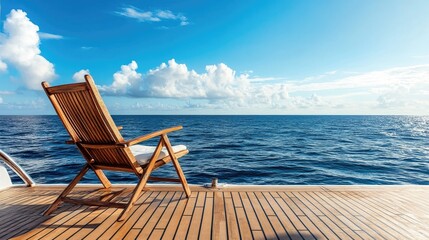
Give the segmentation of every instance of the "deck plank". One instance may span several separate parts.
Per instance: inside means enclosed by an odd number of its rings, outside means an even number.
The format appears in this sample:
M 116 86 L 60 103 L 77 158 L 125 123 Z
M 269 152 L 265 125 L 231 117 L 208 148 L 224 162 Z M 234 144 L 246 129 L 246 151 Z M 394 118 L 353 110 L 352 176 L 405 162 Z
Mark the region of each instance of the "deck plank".
M 362 230 L 368 233 L 371 233 L 371 235 L 383 238 L 388 238 L 390 239 L 395 237 L 392 236 L 381 227 L 379 222 L 373 217 L 369 216 L 362 216 L 366 213 L 360 212 L 349 203 L 343 199 L 335 192 L 326 192 L 325 194 L 331 197 L 336 205 L 340 206 L 348 212 L 342 216 L 355 224 Z
M 155 210 L 152 215 L 148 220 L 145 220 L 146 222 L 145 226 L 141 229 L 140 233 L 137 238 L 140 239 L 148 239 L 154 229 L 156 225 L 159 221 L 161 216 L 162 216 L 165 211 L 168 204 L 174 196 L 174 192 L 167 192 L 167 193 Z M 139 229 L 139 226 L 136 225 L 135 228 Z
M 0 239 L 35 239 L 256 239 L 419 239 L 429 239 L 429 206 L 426 202 L 429 197 L 429 187 L 419 186 L 275 186 L 266 187 L 258 186 L 233 187 L 221 189 L 209 189 L 193 186 L 191 198 L 187 199 L 179 186 L 154 187 L 142 194 L 130 212 L 129 217 L 121 223 L 116 221 L 121 209 L 63 204 L 50 216 L 41 216 L 43 211 L 56 197 L 64 187 L 41 186 L 32 188 L 16 187 L 0 191 Z M 71 195 L 86 198 L 96 197 L 117 189 L 125 189 L 115 200 L 127 201 L 132 188 L 114 186 L 113 190 L 104 190 L 99 187 L 86 186 L 77 188 Z
M 284 237 L 280 237 L 283 235 L 277 231 L 276 232 L 279 237 L 279 238 L 284 239 L 289 238 L 293 240 L 298 239 L 302 239 L 294 225 L 290 220 L 288 216 L 284 213 L 279 205 L 274 198 L 276 196 L 280 197 L 277 193 L 273 194 L 272 194 L 268 192 L 264 192 L 263 194 L 266 199 L 267 199 L 268 203 L 273 209 L 279 221 L 282 225 L 285 230 L 286 230 L 286 234 L 284 234 Z
M 242 239 L 251 239 L 252 235 L 252 234 L 249 223 L 247 220 L 247 217 L 242 204 L 241 199 L 238 193 L 239 192 L 232 192 L 231 197 L 232 195 L 233 202 L 237 217 L 237 221 L 241 238 Z
M 117 218 L 121 210 L 119 209 L 113 214 L 105 220 L 102 225 L 105 225 L 97 228 L 96 231 L 92 232 L 86 239 L 91 240 L 99 237 L 102 238 L 107 238 L 110 236 L 117 237 L 119 238 L 125 236 L 136 223 L 140 217 L 146 210 L 154 199 L 159 195 L 159 192 L 146 192 L 135 202 L 135 207 L 131 209 L 130 215 L 128 219 L 124 220 L 124 222 L 116 222 Z M 107 230 L 102 231 L 106 228 Z
M 225 208 L 227 224 L 228 238 L 231 239 L 240 239 L 237 216 L 236 215 L 232 198 L 231 193 L 227 192 L 226 191 L 224 200 L 225 204 Z
M 214 194 L 214 204 L 213 223 L 212 227 L 213 229 L 212 234 L 212 238 L 216 240 L 221 239 L 227 239 L 227 229 L 225 211 L 224 199 L 223 192 L 217 192 L 215 193 Z
M 174 195 L 169 204 L 167 205 L 165 210 L 159 221 L 155 227 L 155 229 L 162 230 L 166 229 L 167 226 L 173 214 L 173 213 L 177 206 L 182 195 L 182 193 L 180 192 L 174 192 Z
M 213 207 L 214 202 L 213 194 L 212 192 L 208 192 L 206 196 L 206 198 L 204 206 L 204 210 L 201 224 L 201 228 L 199 238 L 202 239 L 210 239 L 210 238 L 212 234 L 212 226 L 213 212 L 214 208 Z
M 184 210 L 187 204 L 188 202 L 189 204 L 189 199 L 185 197 L 185 194 L 182 194 L 180 198 L 168 224 L 166 227 L 163 235 L 162 238 L 167 240 L 172 239 L 173 239 L 177 230 L 182 217 L 184 213 Z
M 259 221 L 261 225 L 264 234 L 267 239 L 277 239 L 277 236 L 266 214 L 263 209 L 263 207 L 258 200 L 254 192 L 249 192 L 248 195 L 250 201 L 256 214 L 257 218 Z
M 206 193 L 204 192 L 199 192 L 194 210 L 190 224 L 188 233 L 187 238 L 188 239 L 198 239 L 200 231 L 200 227 L 202 222 L 203 211 L 204 209 L 203 208 L 205 200 Z

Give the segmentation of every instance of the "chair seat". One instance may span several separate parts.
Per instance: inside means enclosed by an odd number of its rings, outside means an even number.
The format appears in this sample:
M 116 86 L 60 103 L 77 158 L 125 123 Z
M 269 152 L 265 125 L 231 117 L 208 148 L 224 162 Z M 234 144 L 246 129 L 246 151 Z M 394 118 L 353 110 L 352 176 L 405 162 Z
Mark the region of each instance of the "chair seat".
M 136 161 L 141 165 L 143 165 L 147 164 L 150 160 L 156 148 L 155 146 L 135 145 L 134 145 L 129 148 L 135 157 Z M 176 146 L 172 146 L 174 152 L 176 153 L 187 149 L 188 148 L 184 145 L 174 145 Z M 167 156 L 169 156 L 169 154 L 166 148 L 164 147 L 163 147 L 159 156 L 157 160 L 161 159 Z

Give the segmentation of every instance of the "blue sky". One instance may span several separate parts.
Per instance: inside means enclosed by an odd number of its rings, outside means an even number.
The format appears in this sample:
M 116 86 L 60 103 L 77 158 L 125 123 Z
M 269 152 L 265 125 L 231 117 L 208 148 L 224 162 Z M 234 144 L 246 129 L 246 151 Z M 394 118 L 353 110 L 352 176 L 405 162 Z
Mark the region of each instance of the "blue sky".
M 429 13 L 429 2 L 414 0 L 307 1 L 303 0 L 258 1 L 254 0 L 182 1 L 161 0 L 131 1 L 104 1 L 2 0 L 1 4 L 0 57 L 0 114 L 54 114 L 53 110 L 40 87 L 40 82 L 46 80 L 53 85 L 81 81 L 83 73 L 90 72 L 96 82 L 112 114 L 408 114 L 429 115 Z

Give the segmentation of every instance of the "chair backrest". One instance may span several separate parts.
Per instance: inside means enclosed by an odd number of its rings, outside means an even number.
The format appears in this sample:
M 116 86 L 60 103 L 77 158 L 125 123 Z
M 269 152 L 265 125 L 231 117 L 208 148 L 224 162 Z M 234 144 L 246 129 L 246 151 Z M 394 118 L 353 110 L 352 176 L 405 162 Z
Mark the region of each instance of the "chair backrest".
M 85 82 L 50 87 L 47 82 L 43 82 L 42 85 L 52 104 L 67 131 L 72 139 L 77 145 L 86 159 L 94 166 L 101 169 L 120 170 L 129 171 L 138 173 L 142 171 L 131 152 L 129 148 L 125 148 L 115 147 L 116 144 L 124 141 L 119 131 L 107 109 L 103 101 L 91 76 L 85 74 Z M 93 145 L 110 145 L 113 147 L 100 148 L 84 147 L 80 144 Z

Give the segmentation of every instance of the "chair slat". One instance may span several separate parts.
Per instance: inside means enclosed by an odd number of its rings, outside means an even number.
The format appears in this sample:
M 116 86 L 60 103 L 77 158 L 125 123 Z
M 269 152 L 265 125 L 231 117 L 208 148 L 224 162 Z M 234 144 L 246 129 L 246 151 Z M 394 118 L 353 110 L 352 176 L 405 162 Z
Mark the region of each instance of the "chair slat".
M 49 95 L 52 94 L 54 94 L 68 92 L 83 91 L 88 90 L 88 87 L 86 83 L 75 83 L 71 84 L 68 84 L 57 86 L 50 87 L 47 89 L 46 90 Z

